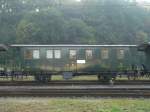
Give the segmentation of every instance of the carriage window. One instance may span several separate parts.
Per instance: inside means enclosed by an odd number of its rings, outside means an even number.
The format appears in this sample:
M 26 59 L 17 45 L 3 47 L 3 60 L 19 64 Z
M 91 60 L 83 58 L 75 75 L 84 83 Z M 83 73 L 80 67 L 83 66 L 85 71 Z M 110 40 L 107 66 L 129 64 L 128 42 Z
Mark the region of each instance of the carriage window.
M 70 50 L 70 59 L 75 59 L 76 57 L 76 53 L 77 55 L 76 50 Z
M 47 60 L 48 59 L 52 59 L 53 57 L 53 50 L 47 50 L 46 55 Z
M 39 59 L 40 57 L 40 55 L 39 50 L 33 50 L 33 59 Z
M 118 60 L 119 59 L 123 59 L 124 57 L 124 50 L 123 49 L 119 49 L 117 53 Z
M 109 53 L 108 49 L 102 49 L 101 55 L 102 59 L 108 59 L 109 57 Z
M 55 59 L 60 59 L 61 57 L 61 51 L 59 50 L 54 50 L 54 53 Z
M 32 59 L 32 50 L 26 50 L 24 53 L 24 58 L 27 59 Z
M 92 59 L 92 50 L 86 50 L 86 59 Z

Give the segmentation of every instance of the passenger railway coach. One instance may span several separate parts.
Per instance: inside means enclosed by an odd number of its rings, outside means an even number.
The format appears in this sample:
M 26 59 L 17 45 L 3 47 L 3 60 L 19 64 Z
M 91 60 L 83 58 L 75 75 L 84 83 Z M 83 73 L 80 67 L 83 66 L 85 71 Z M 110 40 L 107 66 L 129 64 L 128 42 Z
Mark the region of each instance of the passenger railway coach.
M 14 44 L 9 46 L 1 45 L 0 47 L 2 51 L 6 51 L 5 53 L 1 52 L 1 65 L 3 69 L 7 70 L 24 72 L 25 73 L 29 72 L 31 74 L 29 75 L 34 75 L 36 80 L 41 81 L 49 81 L 51 76 L 54 75 L 58 75 L 56 74 L 62 75 L 66 79 L 72 78 L 73 76 L 84 75 L 97 75 L 99 79 L 102 79 L 109 80 L 116 77 L 119 73 L 126 73 L 130 71 L 132 71 L 136 69 L 148 70 L 149 65 L 147 62 L 146 57 L 149 56 L 144 54 L 149 54 L 148 51 L 149 44 L 144 44 L 140 46 L 134 45 L 28 45 Z M 144 51 L 146 52 L 141 52 Z

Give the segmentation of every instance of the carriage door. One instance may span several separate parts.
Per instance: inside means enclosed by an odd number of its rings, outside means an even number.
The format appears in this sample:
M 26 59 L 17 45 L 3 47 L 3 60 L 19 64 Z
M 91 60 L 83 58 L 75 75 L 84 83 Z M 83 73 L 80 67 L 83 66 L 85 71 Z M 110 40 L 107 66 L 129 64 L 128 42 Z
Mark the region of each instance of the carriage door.
M 77 71 L 79 72 L 80 70 L 80 72 L 84 70 L 85 69 L 86 61 L 85 53 L 85 49 L 80 49 L 78 52 L 76 63 L 77 63 Z
M 59 72 L 63 70 L 63 65 L 64 67 L 63 62 L 62 51 L 63 50 L 59 48 L 57 49 L 58 48 L 54 49 L 54 59 L 53 63 L 54 71 Z
M 76 64 L 77 56 L 77 49 L 70 49 L 69 52 L 69 71 L 76 71 L 77 67 L 77 62 Z

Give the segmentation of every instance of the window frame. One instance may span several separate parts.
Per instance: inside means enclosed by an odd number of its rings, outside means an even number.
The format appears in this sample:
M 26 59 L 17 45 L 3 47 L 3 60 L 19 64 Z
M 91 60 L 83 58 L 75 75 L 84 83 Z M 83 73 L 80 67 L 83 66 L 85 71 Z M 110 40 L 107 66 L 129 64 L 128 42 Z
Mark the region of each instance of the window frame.
M 54 52 L 54 59 L 61 59 L 62 58 L 62 54 L 61 49 L 54 49 L 53 54 Z M 57 51 L 59 51 L 59 57 L 57 57 L 56 52 Z
M 86 49 L 85 52 L 85 58 L 88 59 L 93 59 L 93 50 L 91 49 Z M 89 53 L 86 51 L 91 51 L 90 55 L 91 53 L 91 56 L 86 55 Z
M 25 60 L 29 60 L 33 59 L 33 54 L 32 49 L 25 49 L 24 52 L 24 58 Z M 28 55 L 27 52 L 30 52 L 29 55 L 30 53 L 30 56 L 26 56 Z
M 36 60 L 40 59 L 40 49 L 33 49 L 32 52 L 32 59 Z M 38 56 L 36 57 L 37 56 L 33 56 L 35 55 L 34 52 L 34 51 L 38 51 Z
M 54 59 L 54 50 L 52 49 L 47 49 L 46 52 L 46 59 Z M 52 51 L 51 52 L 52 53 L 48 55 L 48 51 Z M 50 52 L 49 52 L 49 53 L 50 53 Z
M 124 59 L 125 55 L 125 50 L 123 49 L 117 49 L 117 59 L 121 59 L 119 60 Z M 120 52 L 123 51 L 123 54 Z
M 108 48 L 105 48 L 101 49 L 101 57 L 104 61 L 105 60 L 109 59 L 109 49 Z M 105 51 L 106 51 L 106 52 L 105 53 Z
M 75 49 L 69 49 L 69 59 L 76 59 L 77 57 L 77 50 Z M 71 51 L 75 51 L 75 55 L 71 57 Z

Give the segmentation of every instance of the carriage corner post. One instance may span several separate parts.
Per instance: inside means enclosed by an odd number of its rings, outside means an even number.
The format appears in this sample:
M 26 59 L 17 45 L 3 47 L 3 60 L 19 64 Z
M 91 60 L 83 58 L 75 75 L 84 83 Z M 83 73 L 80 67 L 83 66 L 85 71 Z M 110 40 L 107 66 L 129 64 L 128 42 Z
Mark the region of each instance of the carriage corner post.
M 75 45 L 71 44 L 39 45 L 16 44 L 8 45 L 0 44 L 0 58 L 1 56 L 0 65 L 1 65 L 0 69 L 4 72 L 5 76 L 11 76 L 13 80 L 21 75 L 22 77 L 27 76 L 33 76 L 37 82 L 47 82 L 51 80 L 51 75 L 62 75 L 64 79 L 70 79 L 76 76 L 81 76 L 86 75 L 88 76 L 93 75 L 97 75 L 99 81 L 114 82 L 117 76 L 124 75 L 130 79 L 134 77 L 135 79 L 139 74 L 142 75 L 149 74 L 150 64 L 150 43 L 146 43 L 139 45 L 124 45 L 120 44 L 114 45 L 116 44 L 106 45 Z M 2 76 L 2 71 L 1 74 Z

